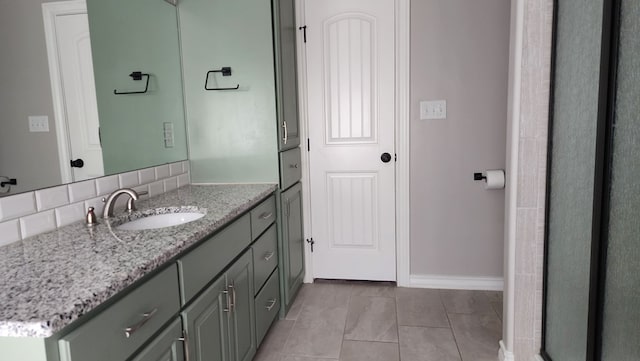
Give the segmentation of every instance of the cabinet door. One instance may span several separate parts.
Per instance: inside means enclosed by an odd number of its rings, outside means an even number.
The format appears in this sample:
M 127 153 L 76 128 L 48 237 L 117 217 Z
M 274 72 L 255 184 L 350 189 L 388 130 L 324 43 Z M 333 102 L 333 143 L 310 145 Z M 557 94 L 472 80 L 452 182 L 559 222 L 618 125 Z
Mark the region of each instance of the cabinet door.
M 228 295 L 226 292 L 226 280 L 223 275 L 215 282 L 189 306 L 181 313 L 184 329 L 187 330 L 189 361 L 230 361 L 229 344 L 230 346 L 229 333 L 229 303 Z
M 183 342 L 181 341 L 182 333 L 182 327 L 179 319 L 177 319 L 173 322 L 143 350 L 131 361 L 185 361 Z
M 296 185 L 281 194 L 282 208 L 282 224 L 284 256 L 285 273 L 284 280 L 285 284 L 284 286 L 286 304 L 289 305 L 292 297 L 296 292 L 297 288 L 301 285 L 304 275 L 304 251 L 302 205 L 302 190 L 301 183 L 297 183 Z
M 232 360 L 237 361 L 250 361 L 255 354 L 256 350 L 255 323 L 255 312 L 253 282 L 253 258 L 251 250 L 249 250 L 233 264 L 227 272 L 227 283 L 232 304 L 232 311 L 230 314 L 230 325 L 229 331 L 232 348 Z
M 294 148 L 300 144 L 297 83 L 296 38 L 297 29 L 295 22 L 295 13 L 294 0 L 274 0 L 275 10 L 274 18 L 277 28 L 275 36 L 276 45 L 277 75 L 278 99 L 279 139 L 279 146 L 280 150 L 284 150 Z

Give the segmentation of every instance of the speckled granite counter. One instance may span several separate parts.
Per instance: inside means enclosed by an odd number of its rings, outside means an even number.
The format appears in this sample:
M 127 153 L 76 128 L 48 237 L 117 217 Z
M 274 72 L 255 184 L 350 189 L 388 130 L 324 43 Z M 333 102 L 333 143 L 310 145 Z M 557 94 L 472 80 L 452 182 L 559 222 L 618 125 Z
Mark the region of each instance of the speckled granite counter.
M 76 223 L 57 230 L 20 241 L 0 248 L 0 336 L 19 337 L 47 337 L 52 335 L 136 281 L 173 258 L 190 246 L 223 226 L 240 214 L 251 208 L 275 190 L 276 185 L 213 185 L 209 186 L 187 186 L 137 203 L 137 208 L 141 210 L 177 206 L 191 206 L 207 210 L 203 218 L 183 225 L 159 229 L 139 231 L 121 231 L 112 227 L 99 217 L 100 224 L 89 228 L 83 223 Z

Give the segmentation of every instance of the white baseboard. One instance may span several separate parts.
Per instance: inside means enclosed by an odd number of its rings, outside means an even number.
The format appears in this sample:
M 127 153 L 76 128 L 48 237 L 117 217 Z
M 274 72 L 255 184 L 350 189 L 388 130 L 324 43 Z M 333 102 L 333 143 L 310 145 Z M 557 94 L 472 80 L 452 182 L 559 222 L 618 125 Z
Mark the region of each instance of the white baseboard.
M 515 360 L 513 352 L 507 350 L 502 340 L 499 343 L 500 347 L 499 352 L 499 358 L 498 356 L 499 361 L 513 361 Z
M 535 355 L 532 361 L 544 361 L 544 359 L 539 355 Z
M 478 290 L 483 290 L 502 291 L 504 284 L 504 278 L 486 277 L 470 277 L 452 276 L 430 275 L 410 275 L 410 279 L 409 283 L 410 287 L 421 288 L 451 289 Z

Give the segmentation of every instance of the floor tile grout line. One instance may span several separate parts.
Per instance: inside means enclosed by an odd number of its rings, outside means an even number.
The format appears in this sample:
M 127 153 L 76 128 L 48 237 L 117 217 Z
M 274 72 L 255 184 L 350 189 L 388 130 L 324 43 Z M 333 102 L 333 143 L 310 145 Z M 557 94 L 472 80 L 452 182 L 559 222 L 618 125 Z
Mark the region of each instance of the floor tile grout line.
M 396 329 L 398 340 L 398 360 L 400 361 L 402 360 L 401 347 L 400 333 L 399 330 L 400 328 L 398 310 L 399 305 L 398 298 L 398 287 L 396 286 L 395 294 L 394 299 L 395 299 L 396 311 Z
M 353 289 L 353 285 L 349 285 L 349 291 L 347 303 L 346 307 L 347 311 L 345 317 L 344 325 L 343 329 L 342 338 L 341 336 L 340 350 L 338 354 L 338 360 L 340 361 L 341 360 L 342 352 L 344 349 L 344 344 L 346 331 L 347 323 L 349 316 L 350 306 Z
M 446 306 L 443 301 L 442 298 L 442 294 L 441 290 L 438 290 L 438 295 L 441 303 L 446 315 L 449 324 L 449 328 L 454 340 L 461 361 L 464 361 L 458 342 L 458 340 L 455 334 L 454 329 L 449 316 L 449 312 L 447 310 Z
M 284 351 L 290 340 L 289 340 L 297 323 L 299 318 L 300 318 L 300 314 L 303 310 L 306 302 L 307 301 L 306 296 L 305 294 L 303 298 L 302 297 L 302 302 L 300 306 L 300 310 L 295 318 L 286 338 L 283 346 L 279 353 L 280 359 L 279 361 L 283 359 L 286 355 Z M 301 297 L 300 292 L 303 290 L 300 288 L 297 293 L 296 298 Z M 303 285 L 300 287 L 304 287 L 304 283 Z M 286 320 L 286 314 L 284 319 Z

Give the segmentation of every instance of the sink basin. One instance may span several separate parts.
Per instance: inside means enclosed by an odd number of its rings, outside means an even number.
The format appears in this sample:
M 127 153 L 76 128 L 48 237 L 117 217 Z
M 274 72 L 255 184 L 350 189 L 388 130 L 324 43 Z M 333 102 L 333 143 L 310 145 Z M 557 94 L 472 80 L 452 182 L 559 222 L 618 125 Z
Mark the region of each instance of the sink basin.
M 173 213 L 152 215 L 130 221 L 117 226 L 116 229 L 121 230 L 143 230 L 163 228 L 185 224 L 202 218 L 206 214 L 195 212 L 184 212 L 182 213 Z

